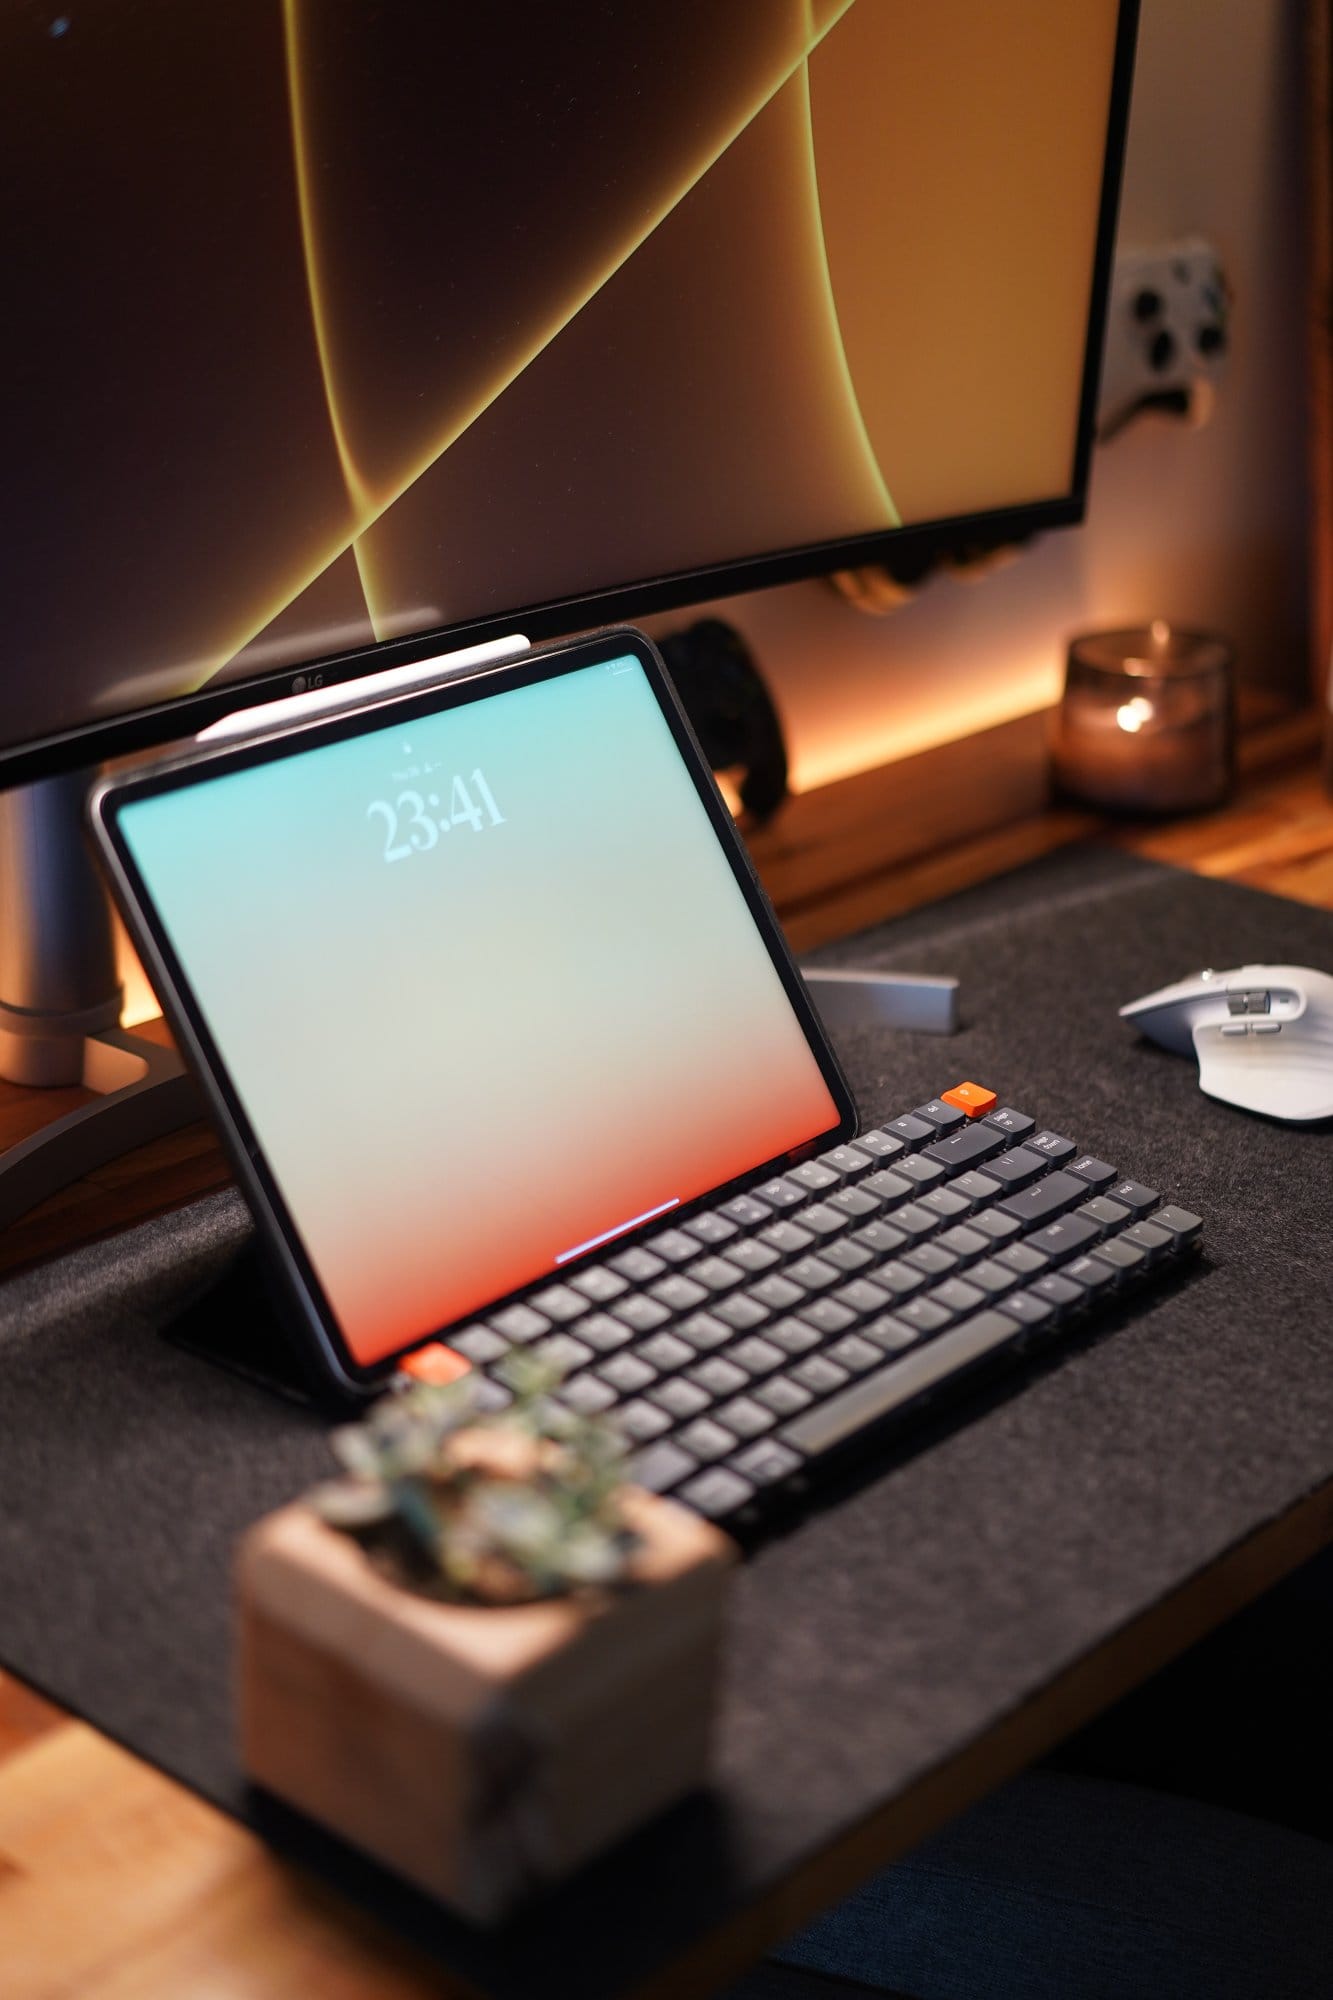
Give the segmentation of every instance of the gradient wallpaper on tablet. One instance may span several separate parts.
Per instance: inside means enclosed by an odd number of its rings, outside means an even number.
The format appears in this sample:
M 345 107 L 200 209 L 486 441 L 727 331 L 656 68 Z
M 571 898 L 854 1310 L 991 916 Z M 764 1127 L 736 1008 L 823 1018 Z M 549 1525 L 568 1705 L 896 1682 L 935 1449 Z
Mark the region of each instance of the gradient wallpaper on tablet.
M 682 1202 L 834 1127 L 839 1114 L 641 667 L 627 657 L 123 805 L 119 825 L 353 1355 L 366 1365 L 559 1266 L 570 1251 L 649 1212 Z

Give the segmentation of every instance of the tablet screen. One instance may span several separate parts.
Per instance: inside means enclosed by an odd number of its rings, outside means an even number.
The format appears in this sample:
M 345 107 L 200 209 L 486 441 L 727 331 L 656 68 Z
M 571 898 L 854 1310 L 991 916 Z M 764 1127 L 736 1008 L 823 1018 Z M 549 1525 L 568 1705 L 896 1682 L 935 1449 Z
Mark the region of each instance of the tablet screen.
M 837 1127 L 839 1108 L 639 659 L 628 654 L 257 761 L 201 766 L 164 790 L 124 798 L 118 828 L 178 969 L 188 1007 L 212 1044 L 353 1360 L 366 1367 L 616 1238 Z

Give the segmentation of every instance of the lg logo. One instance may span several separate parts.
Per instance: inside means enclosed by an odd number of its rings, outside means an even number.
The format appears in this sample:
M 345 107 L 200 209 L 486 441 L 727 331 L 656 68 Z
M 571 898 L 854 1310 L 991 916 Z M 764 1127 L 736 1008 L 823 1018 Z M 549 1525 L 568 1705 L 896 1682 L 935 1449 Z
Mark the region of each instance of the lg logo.
M 292 685 L 292 693 L 297 695 L 302 694 L 308 690 L 322 687 L 324 683 L 324 675 L 319 673 L 309 675 L 301 674 L 295 676 Z

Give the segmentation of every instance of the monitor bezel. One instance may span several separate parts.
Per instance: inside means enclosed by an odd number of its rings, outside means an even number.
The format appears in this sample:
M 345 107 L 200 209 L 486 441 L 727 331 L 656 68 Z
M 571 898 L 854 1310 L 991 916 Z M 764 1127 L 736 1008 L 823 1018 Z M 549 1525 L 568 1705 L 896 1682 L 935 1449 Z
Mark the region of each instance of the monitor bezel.
M 427 629 L 405 637 L 287 663 L 251 678 L 212 683 L 182 696 L 86 721 L 0 750 L 0 788 L 26 783 L 184 739 L 224 715 L 296 692 L 295 681 L 333 686 L 420 655 L 420 648 L 458 648 L 520 630 L 536 641 L 551 639 L 638 619 L 687 605 L 882 562 L 914 572 L 941 555 L 1003 546 L 1055 528 L 1079 525 L 1085 515 L 1115 233 L 1121 189 L 1140 0 L 1120 0 L 1108 104 L 1102 181 L 1088 305 L 1087 330 L 1069 490 L 1062 495 L 678 571 L 533 605 L 515 605 L 492 616 Z

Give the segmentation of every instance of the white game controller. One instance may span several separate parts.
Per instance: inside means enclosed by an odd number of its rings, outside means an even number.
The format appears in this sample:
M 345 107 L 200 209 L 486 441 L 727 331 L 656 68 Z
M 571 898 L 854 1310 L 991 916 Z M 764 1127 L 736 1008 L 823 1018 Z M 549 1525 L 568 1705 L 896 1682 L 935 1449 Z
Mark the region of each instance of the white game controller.
M 1229 291 L 1215 251 L 1203 239 L 1192 238 L 1155 250 L 1123 251 L 1117 255 L 1112 280 L 1098 418 L 1098 437 L 1105 443 L 1142 411 L 1155 410 L 1176 416 L 1197 427 L 1208 419 L 1228 347 Z
M 1252 964 L 1228 970 L 1206 970 L 1120 1007 L 1120 1015 L 1162 1046 L 1179 1054 L 1197 1054 L 1200 1086 L 1205 1093 L 1233 1105 L 1293 1123 L 1333 1117 L 1333 976 L 1301 966 Z

